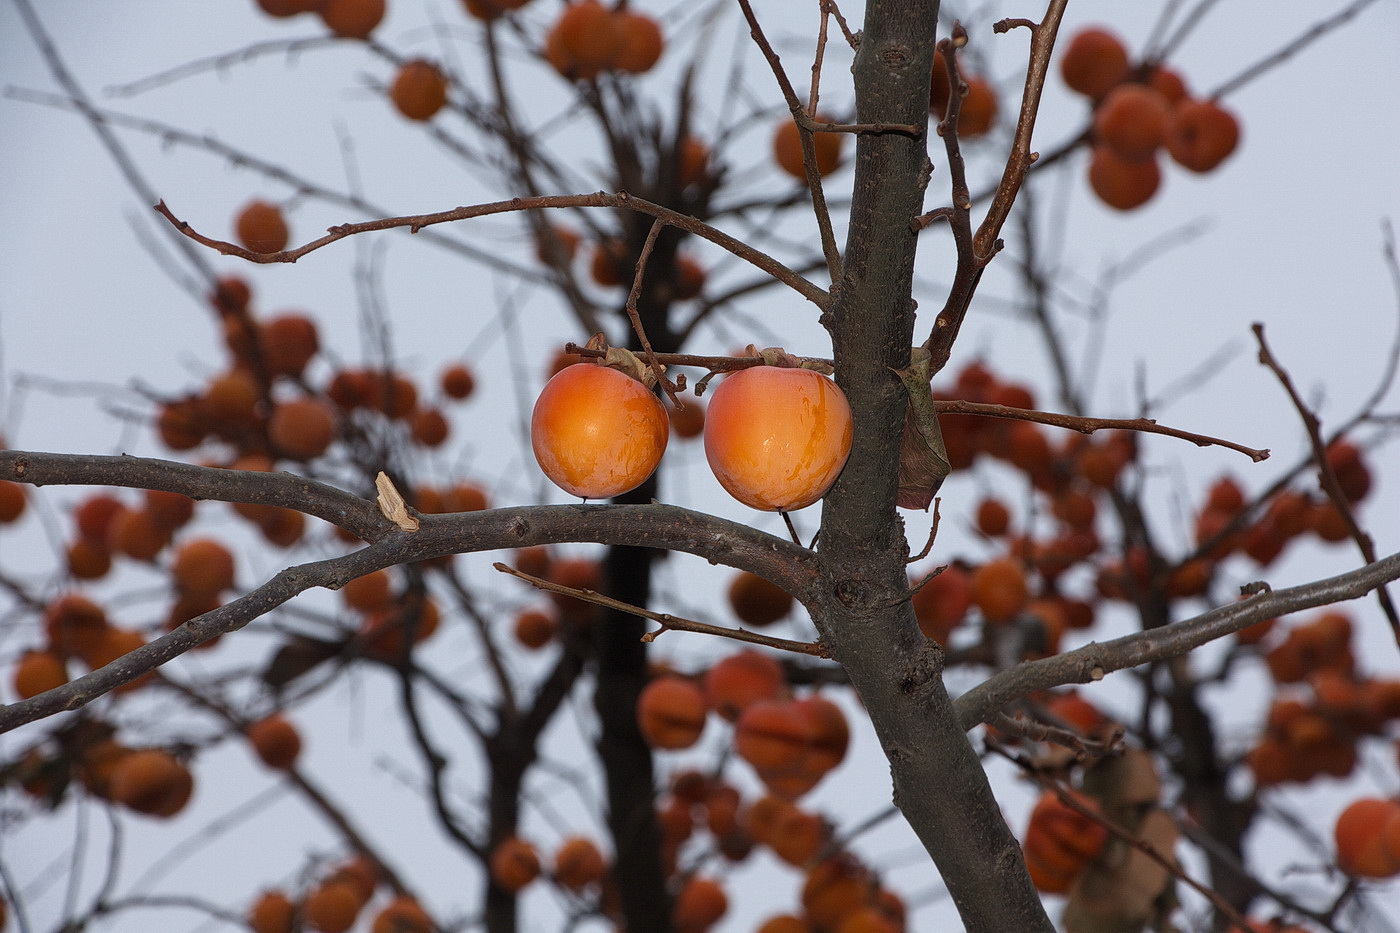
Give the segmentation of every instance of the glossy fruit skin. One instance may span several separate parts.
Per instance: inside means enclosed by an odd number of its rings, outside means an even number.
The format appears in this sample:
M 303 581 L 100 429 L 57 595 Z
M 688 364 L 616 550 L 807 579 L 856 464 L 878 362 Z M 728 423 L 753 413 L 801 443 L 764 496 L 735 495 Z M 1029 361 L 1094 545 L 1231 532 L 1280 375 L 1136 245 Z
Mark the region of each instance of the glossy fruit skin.
M 576 496 L 602 500 L 636 488 L 654 472 L 666 448 L 669 432 L 669 418 L 659 400 L 639 381 L 613 368 L 582 362 L 566 368 L 548 382 L 535 403 L 531 426 L 532 448 L 543 471 L 557 486 Z
M 809 506 L 824 496 L 844 467 L 854 437 L 851 409 L 842 390 L 831 380 L 811 370 L 760 365 L 726 377 L 715 391 L 706 413 L 705 448 L 710 468 L 726 491 L 749 507 L 766 511 L 792 511 Z

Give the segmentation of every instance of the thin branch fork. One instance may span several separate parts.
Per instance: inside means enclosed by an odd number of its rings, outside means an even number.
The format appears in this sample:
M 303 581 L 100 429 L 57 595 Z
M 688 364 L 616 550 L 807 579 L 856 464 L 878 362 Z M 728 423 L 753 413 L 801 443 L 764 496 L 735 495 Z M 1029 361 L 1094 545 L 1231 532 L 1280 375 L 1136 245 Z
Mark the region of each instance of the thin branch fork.
M 492 566 L 496 570 L 518 578 L 545 592 L 571 597 L 596 605 L 655 621 L 663 627 L 658 630 L 644 634 L 641 639 L 649 644 L 669 630 L 688 631 L 728 638 L 738 641 L 821 658 L 831 657 L 820 642 L 804 642 L 765 635 L 741 629 L 727 628 L 654 611 L 615 599 L 591 590 L 565 586 L 528 574 L 501 562 L 495 562 Z
M 520 197 L 426 214 L 385 218 L 330 227 L 326 235 L 295 248 L 272 253 L 258 253 L 236 244 L 200 234 L 187 222 L 177 218 L 162 199 L 154 208 L 182 234 L 207 247 L 260 264 L 291 263 L 310 253 L 347 237 L 367 232 L 406 227 L 413 233 L 433 225 L 516 211 L 553 208 L 603 207 L 636 211 L 653 217 L 715 244 L 757 267 L 792 288 L 823 311 L 832 301 L 829 293 L 765 253 L 702 221 L 623 191 L 610 194 L 600 191 L 591 194 Z

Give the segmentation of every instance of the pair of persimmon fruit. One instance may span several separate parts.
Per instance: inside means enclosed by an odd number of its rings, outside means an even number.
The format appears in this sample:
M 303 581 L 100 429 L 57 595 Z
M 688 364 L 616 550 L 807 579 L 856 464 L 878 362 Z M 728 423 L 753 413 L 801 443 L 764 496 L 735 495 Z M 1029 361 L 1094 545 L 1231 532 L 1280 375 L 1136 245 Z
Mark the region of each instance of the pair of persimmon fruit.
M 832 380 L 813 370 L 764 364 L 727 374 L 714 392 L 705 414 L 704 441 L 708 465 L 725 490 L 742 503 L 763 511 L 792 511 L 811 505 L 824 496 L 844 467 L 853 439 L 852 412 L 843 392 Z M 564 368 L 545 385 L 534 406 L 531 429 L 534 454 L 545 474 L 564 491 L 588 499 L 609 498 L 634 489 L 652 475 L 667 447 L 670 417 L 655 393 L 639 379 L 611 366 L 586 361 Z

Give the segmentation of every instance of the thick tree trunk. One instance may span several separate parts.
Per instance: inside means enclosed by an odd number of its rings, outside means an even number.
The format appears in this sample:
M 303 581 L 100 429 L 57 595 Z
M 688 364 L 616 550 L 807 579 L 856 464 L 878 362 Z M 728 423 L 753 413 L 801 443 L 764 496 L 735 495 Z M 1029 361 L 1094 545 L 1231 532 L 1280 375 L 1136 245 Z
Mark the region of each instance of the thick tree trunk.
M 916 237 L 909 223 L 922 209 L 926 139 L 889 133 L 859 137 L 848 241 L 838 296 L 827 323 L 833 338 L 837 375 L 855 410 L 855 447 L 844 473 L 825 502 L 820 542 L 826 582 L 825 602 L 814 614 L 835 659 L 844 665 L 866 705 L 892 768 L 896 802 L 936 863 L 969 932 L 1053 930 L 1024 866 L 1018 843 L 1004 821 L 976 753 L 955 718 L 942 678 L 942 652 L 919 633 L 907 595 L 903 525 L 895 510 L 896 468 L 906 398 L 893 370 L 908 366 L 915 313 L 911 296 Z M 876 0 L 869 5 L 854 71 L 858 122 L 927 125 L 927 101 L 938 6 L 936 0 Z

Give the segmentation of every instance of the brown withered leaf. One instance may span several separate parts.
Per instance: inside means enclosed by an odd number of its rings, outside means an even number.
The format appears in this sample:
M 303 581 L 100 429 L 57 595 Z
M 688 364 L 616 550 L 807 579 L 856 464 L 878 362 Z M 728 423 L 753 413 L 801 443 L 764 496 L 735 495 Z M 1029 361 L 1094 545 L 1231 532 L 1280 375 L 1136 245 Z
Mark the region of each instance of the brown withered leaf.
M 1084 773 L 1083 786 L 1085 792 L 1096 798 L 1108 812 L 1131 810 L 1144 805 L 1156 804 L 1161 797 L 1162 785 L 1153 756 L 1143 749 L 1128 747 L 1120 755 L 1103 758 Z
M 931 355 L 924 347 L 913 350 L 910 367 L 896 371 L 908 394 L 899 461 L 897 505 L 905 509 L 927 510 L 943 481 L 951 471 L 931 392 Z
M 1062 920 L 1066 933 L 1140 933 L 1156 918 L 1171 910 L 1175 901 L 1170 871 L 1149 855 L 1119 839 L 1112 839 L 1102 854 L 1081 873 L 1072 890 Z M 1170 816 L 1160 809 L 1153 809 L 1144 816 L 1137 830 L 1138 838 L 1151 845 L 1155 851 L 1173 862 L 1179 832 Z

